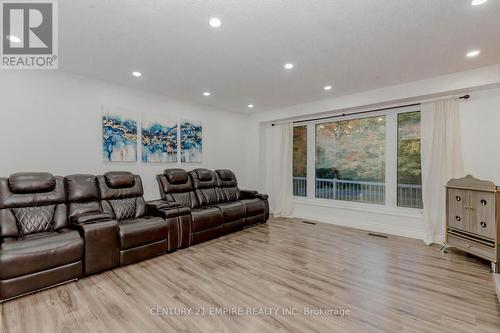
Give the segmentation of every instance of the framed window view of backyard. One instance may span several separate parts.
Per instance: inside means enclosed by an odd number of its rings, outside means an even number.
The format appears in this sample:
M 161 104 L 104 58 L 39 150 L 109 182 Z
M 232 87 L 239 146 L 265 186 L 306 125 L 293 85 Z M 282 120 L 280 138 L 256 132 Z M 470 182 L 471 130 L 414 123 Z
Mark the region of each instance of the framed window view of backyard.
M 362 117 L 343 117 L 337 120 L 309 123 L 294 127 L 293 146 L 293 194 L 297 197 L 306 197 L 310 199 L 323 199 L 386 206 L 422 209 L 420 110 L 399 109 L 395 112 L 384 112 Z M 314 173 L 307 173 L 307 166 L 314 169 Z M 315 149 L 308 157 L 308 149 Z M 313 146 L 308 146 L 308 142 L 314 142 Z M 311 131 L 307 129 L 312 126 Z
M 385 131 L 386 125 L 384 116 L 336 121 L 316 125 L 316 197 L 320 198 L 381 204 L 385 204 Z

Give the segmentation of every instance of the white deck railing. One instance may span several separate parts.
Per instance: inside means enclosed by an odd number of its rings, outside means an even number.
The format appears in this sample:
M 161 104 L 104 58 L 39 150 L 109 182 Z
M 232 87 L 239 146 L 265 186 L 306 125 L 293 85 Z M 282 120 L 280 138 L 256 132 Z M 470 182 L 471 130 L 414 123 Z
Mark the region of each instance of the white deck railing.
M 346 180 L 316 178 L 315 194 L 316 198 L 362 202 L 377 204 L 385 204 L 385 184 L 377 182 L 354 181 Z M 397 191 L 398 206 L 416 208 L 422 208 L 422 185 L 399 184 Z M 306 177 L 293 177 L 293 192 L 295 196 L 307 196 L 307 181 Z
M 301 196 L 303 197 L 307 196 L 307 178 L 305 177 L 293 177 L 293 192 L 294 196 Z

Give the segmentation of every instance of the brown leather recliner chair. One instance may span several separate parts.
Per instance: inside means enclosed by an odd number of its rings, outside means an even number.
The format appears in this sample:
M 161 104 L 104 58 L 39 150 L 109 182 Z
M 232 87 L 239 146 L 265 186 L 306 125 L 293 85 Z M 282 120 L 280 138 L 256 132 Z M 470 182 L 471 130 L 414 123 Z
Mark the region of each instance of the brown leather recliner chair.
M 143 189 L 140 177 L 127 172 L 108 172 L 102 176 L 98 176 L 98 181 L 100 192 L 101 203 L 104 212 L 111 214 L 118 222 L 120 246 L 120 264 L 125 265 L 163 254 L 167 251 L 168 226 L 165 220 L 161 217 L 147 215 L 146 208 L 146 204 L 143 197 Z
M 193 191 L 192 183 L 186 171 L 182 169 L 174 169 L 169 169 L 169 173 L 156 176 L 158 182 L 161 200 L 149 203 L 153 205 L 147 206 L 157 214 L 161 214 L 160 211 L 167 209 L 171 212 L 172 207 L 176 208 L 179 213 L 176 223 L 169 223 L 170 231 L 168 236 L 174 239 L 168 243 L 176 242 L 178 248 L 182 248 L 190 246 L 193 242 L 192 235 L 192 227 L 191 208 L 197 204 L 196 197 Z M 170 217 L 165 216 L 167 221 L 175 222 Z M 169 247 L 170 252 L 175 246 Z
M 197 206 L 191 209 L 191 213 L 193 222 L 193 243 L 195 244 L 207 241 L 218 237 L 222 235 L 223 228 L 224 216 L 219 208 L 215 206 L 219 201 L 219 197 L 217 191 L 216 192 L 217 181 L 212 171 L 205 169 L 196 169 L 188 173 L 192 182 L 196 198 Z
M 236 176 L 231 170 L 225 169 L 214 170 L 217 176 L 218 184 L 218 188 L 222 202 L 231 203 L 239 202 L 245 205 L 245 226 L 250 226 L 256 224 L 268 222 L 269 214 L 268 194 L 261 194 L 256 191 L 246 190 L 241 190 L 238 188 L 238 184 Z
M 193 182 L 187 171 L 180 169 L 167 169 L 164 174 L 158 175 L 157 178 L 159 184 L 161 197 L 167 203 L 180 205 L 184 207 L 190 208 L 191 220 L 190 232 L 191 234 L 191 245 L 200 243 L 221 236 L 223 216 L 220 210 L 215 207 L 206 207 L 201 206 L 194 191 Z
M 48 173 L 19 173 L 12 175 L 8 178 L 0 178 L 0 301 L 5 300 L 77 278 L 82 276 L 82 261 L 84 250 L 84 242 L 77 230 L 71 230 L 67 216 L 65 183 L 63 177 L 55 177 Z
M 205 206 L 219 209 L 222 214 L 222 223 L 221 234 L 226 234 L 240 230 L 245 226 L 246 209 L 245 204 L 236 200 L 232 201 L 228 200 L 229 191 L 220 191 L 217 178 L 216 173 L 210 170 L 199 168 L 189 172 L 189 173 L 194 185 L 196 195 L 199 203 Z

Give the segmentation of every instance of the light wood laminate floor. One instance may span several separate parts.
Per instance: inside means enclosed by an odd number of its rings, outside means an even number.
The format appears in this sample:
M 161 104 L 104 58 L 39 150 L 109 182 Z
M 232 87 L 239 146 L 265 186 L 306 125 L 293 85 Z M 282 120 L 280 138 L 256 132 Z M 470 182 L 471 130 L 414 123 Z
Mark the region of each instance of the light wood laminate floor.
M 325 224 L 310 225 L 294 220 L 272 219 L 269 223 L 140 263 L 106 272 L 2 304 L 0 322 L 1 332 L 399 332 L 500 332 L 500 310 L 488 264 L 456 252 L 441 254 L 436 247 L 427 247 L 421 241 L 392 236 L 387 239 L 370 236 L 366 232 Z M 349 315 L 342 317 L 329 313 L 321 315 L 306 315 L 305 309 L 349 309 Z M 232 314 L 210 313 L 216 309 L 237 312 Z M 247 311 L 279 311 L 275 313 L 247 313 Z M 189 313 L 168 314 L 171 311 L 193 311 Z

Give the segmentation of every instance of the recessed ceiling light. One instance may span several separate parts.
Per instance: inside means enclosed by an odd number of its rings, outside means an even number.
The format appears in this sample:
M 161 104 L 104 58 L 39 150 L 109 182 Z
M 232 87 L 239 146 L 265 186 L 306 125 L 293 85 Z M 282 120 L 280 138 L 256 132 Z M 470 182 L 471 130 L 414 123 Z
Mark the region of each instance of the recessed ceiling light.
M 489 0 L 472 0 L 471 5 L 474 6 L 478 6 L 483 4 L 487 2 Z
M 212 94 L 209 92 L 203 92 L 203 95 L 208 97 L 209 96 Z
M 285 69 L 289 70 L 293 68 L 294 68 L 294 64 L 290 63 L 286 63 L 284 66 Z
M 211 19 L 210 17 L 209 24 L 210 26 L 216 28 L 220 27 L 222 23 L 220 19 L 216 17 L 212 17 Z
M 332 86 L 330 85 L 328 85 L 324 87 L 324 91 L 325 89 L 327 91 L 332 89 Z
M 478 56 L 480 54 L 480 50 L 473 50 L 471 51 L 470 51 L 465 55 L 470 58 Z
M 254 105 L 253 104 L 249 104 L 248 107 L 249 108 L 254 108 Z
M 137 71 L 133 71 L 135 72 L 132 72 L 132 75 L 135 77 L 141 77 L 142 75 L 142 73 Z
M 20 43 L 21 41 L 22 40 L 18 37 L 13 35 L 8 35 L 7 38 L 9 41 L 16 43 Z

